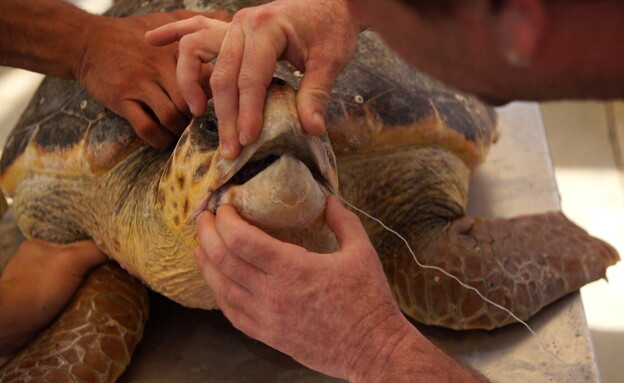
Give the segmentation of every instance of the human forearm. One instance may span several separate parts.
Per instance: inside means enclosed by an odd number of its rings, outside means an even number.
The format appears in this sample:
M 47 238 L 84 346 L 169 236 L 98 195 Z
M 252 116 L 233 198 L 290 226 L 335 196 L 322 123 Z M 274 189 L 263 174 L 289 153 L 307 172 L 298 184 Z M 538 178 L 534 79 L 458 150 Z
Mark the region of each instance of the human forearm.
M 27 69 L 50 75 L 67 78 L 73 78 L 85 49 L 87 34 L 87 26 L 92 27 L 96 17 L 64 1 L 58 0 L 43 0 L 21 1 L 0 0 L 0 64 Z
M 33 296 L 23 297 L 16 296 L 15 292 L 20 291 L 24 291 L 24 287 L 6 283 L 0 279 L 0 356 L 8 355 L 16 351 L 32 337 L 40 327 L 37 323 L 32 323 L 30 319 L 36 320 L 38 316 L 34 311 L 35 306 L 32 302 Z
M 365 344 L 360 349 L 359 356 L 354 362 L 349 380 L 354 383 L 365 382 L 369 383 L 376 382 L 406 382 L 449 383 L 453 382 L 472 383 L 488 383 L 488 380 L 476 372 L 454 360 L 434 345 L 404 318 L 399 321 L 395 321 L 394 325 L 382 325 L 372 331 Z
M 39 240 L 31 239 L 24 242 L 7 264 L 0 278 L 0 356 L 11 354 L 31 339 L 55 317 L 65 306 L 81 283 L 88 270 L 109 258 L 100 251 L 92 241 L 84 241 L 63 245 L 49 243 Z

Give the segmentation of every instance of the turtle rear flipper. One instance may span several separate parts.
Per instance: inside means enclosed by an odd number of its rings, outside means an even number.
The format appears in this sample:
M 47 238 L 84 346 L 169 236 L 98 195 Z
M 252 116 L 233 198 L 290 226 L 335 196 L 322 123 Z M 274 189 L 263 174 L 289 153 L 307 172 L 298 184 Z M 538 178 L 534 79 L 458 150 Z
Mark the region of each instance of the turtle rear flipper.
M 546 305 L 592 281 L 605 277 L 606 268 L 620 260 L 616 250 L 606 243 L 593 237 L 569 220 L 559 211 L 544 214 L 492 220 L 464 217 L 456 219 L 418 254 L 419 261 L 424 264 L 438 266 L 474 288 L 490 300 L 509 309 L 521 320 L 527 320 Z M 422 322 L 458 329 L 490 329 L 517 322 L 512 316 L 487 302 L 476 294 L 440 272 L 432 270 L 424 270 L 415 264 L 403 271 L 409 278 L 423 283 L 420 289 L 405 290 L 400 280 L 394 281 L 395 293 L 407 314 Z
M 142 337 L 148 314 L 148 298 L 146 289 L 141 283 L 113 263 L 107 263 L 93 270 L 87 277 L 68 306 L 55 322 L 15 355 L 0 371 L 0 381 L 7 383 L 12 382 L 35 381 L 102 382 L 115 382 L 129 363 L 134 349 Z

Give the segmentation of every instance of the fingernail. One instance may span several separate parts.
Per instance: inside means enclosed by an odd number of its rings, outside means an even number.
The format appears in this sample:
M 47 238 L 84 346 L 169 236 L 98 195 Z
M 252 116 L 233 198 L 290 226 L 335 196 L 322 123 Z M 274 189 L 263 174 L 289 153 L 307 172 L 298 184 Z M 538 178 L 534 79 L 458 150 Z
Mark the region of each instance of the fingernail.
M 317 127 L 318 125 L 318 134 L 321 134 L 324 130 L 324 123 L 325 123 L 323 114 L 319 112 L 314 112 L 312 116 L 312 120 Z
M 191 114 L 193 115 L 191 116 L 197 116 L 195 107 L 193 106 L 194 105 L 188 104 L 189 109 Z
M 197 105 L 190 105 L 189 103 L 189 108 L 191 111 L 192 115 L 197 117 L 201 115 L 202 113 L 200 112 L 201 106 L 196 104 Z
M 241 131 L 240 133 L 239 131 L 239 141 L 242 146 L 246 146 L 250 144 L 250 139 L 246 133 Z
M 231 157 L 233 152 L 232 148 L 229 144 L 223 143 L 221 143 L 221 145 L 220 149 L 222 157 L 229 158 Z

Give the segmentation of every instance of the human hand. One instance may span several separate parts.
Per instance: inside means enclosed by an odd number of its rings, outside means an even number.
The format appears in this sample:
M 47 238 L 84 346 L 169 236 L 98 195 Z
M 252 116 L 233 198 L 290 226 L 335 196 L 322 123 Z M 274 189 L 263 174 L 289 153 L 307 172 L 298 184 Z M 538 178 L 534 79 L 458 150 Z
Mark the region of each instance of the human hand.
M 178 51 L 177 43 L 159 49 L 146 42 L 144 36 L 146 31 L 170 22 L 190 17 L 197 14 L 189 11 L 178 11 L 169 13 L 157 13 L 125 18 L 115 18 L 95 16 L 91 20 L 92 25 L 86 31 L 83 53 L 80 60 L 75 66 L 74 75 L 97 101 L 121 116 L 127 119 L 139 136 L 153 146 L 161 148 L 169 146 L 176 136 L 180 135 L 187 125 L 191 114 L 178 89 L 175 79 L 175 70 Z
M 206 97 L 197 85 L 199 78 L 197 69 L 200 63 L 206 63 L 214 58 L 220 50 L 210 81 L 216 114 L 219 121 L 219 133 L 222 157 L 232 160 L 238 156 L 241 146 L 255 142 L 261 130 L 266 89 L 271 82 L 277 60 L 286 59 L 304 74 L 297 97 L 297 108 L 303 129 L 309 134 L 320 135 L 324 132 L 324 114 L 332 84 L 353 54 L 360 27 L 350 15 L 344 0 L 320 0 L 312 2 L 304 0 L 277 0 L 263 5 L 244 9 L 235 14 L 223 38 L 223 43 L 220 47 L 216 40 L 209 39 L 207 44 L 204 35 L 210 35 L 213 30 L 212 23 L 196 23 L 193 28 L 169 27 L 177 30 L 178 36 L 189 35 L 188 39 L 181 40 L 180 57 L 177 74 L 181 93 L 195 115 L 201 115 L 205 109 Z M 204 26 L 209 27 L 208 31 L 201 31 Z
M 198 15 L 188 19 L 170 23 L 150 31 L 145 34 L 146 41 L 155 46 L 164 46 L 179 41 L 179 53 L 177 65 L 177 82 L 180 92 L 187 103 L 193 115 L 200 116 L 205 112 L 207 101 L 211 94 L 208 82 L 209 76 L 213 68 L 212 61 L 218 54 L 229 23 L 218 19 Z
M 335 197 L 329 197 L 327 208 L 327 224 L 334 231 L 341 249 L 333 254 L 316 254 L 294 245 L 278 241 L 241 219 L 231 205 L 222 205 L 215 215 L 205 211 L 198 218 L 198 238 L 201 246 L 195 250 L 196 261 L 205 279 L 214 290 L 219 306 L 234 326 L 249 335 L 293 357 L 304 365 L 330 375 L 348 379 L 362 374 L 380 354 L 379 349 L 414 329 L 402 315 L 392 296 L 377 255 L 356 215 L 341 206 Z
M 83 280 L 86 273 L 93 267 L 107 260 L 107 256 L 99 250 L 93 241 L 82 241 L 63 245 L 50 243 L 37 239 L 30 239 L 21 244 L 17 252 L 10 260 L 0 278 L 0 310 L 3 314 L 0 318 L 0 343 L 3 355 L 19 348 L 52 320 L 67 304 Z

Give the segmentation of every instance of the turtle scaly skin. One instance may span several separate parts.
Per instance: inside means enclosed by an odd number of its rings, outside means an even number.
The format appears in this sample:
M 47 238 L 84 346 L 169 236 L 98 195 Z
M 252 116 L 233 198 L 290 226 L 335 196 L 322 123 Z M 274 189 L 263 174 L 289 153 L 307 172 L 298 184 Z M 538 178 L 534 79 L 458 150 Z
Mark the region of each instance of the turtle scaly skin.
M 30 381 L 51 382 L 77 382 L 102 383 L 115 382 L 129 363 L 136 346 L 142 338 L 144 326 L 147 320 L 148 306 L 147 292 L 142 284 L 113 263 L 108 263 L 97 268 L 91 272 L 68 306 L 57 320 L 47 329 L 41 333 L 0 370 L 0 381 L 7 383 Z
M 372 32 L 362 33 L 354 58 L 339 77 L 330 96 L 326 117 L 327 137 L 313 137 L 303 134 L 296 111 L 295 90 L 301 78 L 292 66 L 280 62 L 275 74 L 278 79 L 268 88 L 262 133 L 257 142 L 244 148 L 236 161 L 226 161 L 219 154 L 216 118 L 211 104 L 204 116 L 193 121 L 174 148 L 160 151 L 140 142 L 127 122 L 96 103 L 78 83 L 57 79 L 46 79 L 7 141 L 0 164 L 0 184 L 4 192 L 13 197 L 16 220 L 24 235 L 63 243 L 91 237 L 116 262 L 150 288 L 186 306 L 208 309 L 216 307 L 213 293 L 196 269 L 191 250 L 197 245 L 195 219 L 203 209 L 213 210 L 223 203 L 233 204 L 243 217 L 274 236 L 318 252 L 331 253 L 339 246 L 324 221 L 325 196 L 335 190 L 351 203 L 385 222 L 408 240 L 420 262 L 441 267 L 525 320 L 545 305 L 591 281 L 605 276 L 605 269 L 619 259 L 612 247 L 584 232 L 558 212 L 503 220 L 487 220 L 466 216 L 469 173 L 482 162 L 497 137 L 495 112 L 474 98 L 459 93 L 415 71 L 390 52 Z M 510 323 L 514 320 L 444 275 L 418 267 L 402 241 L 363 216 L 364 225 L 379 254 L 394 295 L 405 313 L 420 322 L 458 329 L 475 328 L 489 329 Z M 198 11 L 236 10 L 259 2 L 227 0 L 119 0 L 108 15 L 125 16 L 185 7 Z M 111 367 L 124 364 L 115 355 L 129 354 L 140 336 L 140 324 L 129 328 L 130 337 L 109 333 L 98 322 L 78 323 L 88 334 L 104 332 L 116 352 L 104 352 Z M 58 355 L 49 349 L 60 332 L 75 333 L 65 316 L 88 316 L 79 310 L 74 314 L 66 314 L 43 335 L 19 354 L 23 361 L 34 355 Z M 95 294 L 78 293 L 75 308 L 85 307 L 98 299 Z M 1 373 L 14 377 L 23 362 L 13 362 Z M 115 278 L 108 287 L 125 291 L 131 286 Z M 67 372 L 82 362 L 75 365 L 59 363 L 58 368 Z M 118 370 L 114 369 L 103 381 L 114 381 Z M 137 309 L 137 323 L 145 317 L 143 309 Z M 141 298 L 130 305 L 141 308 Z M 98 285 L 89 278 L 84 286 Z

